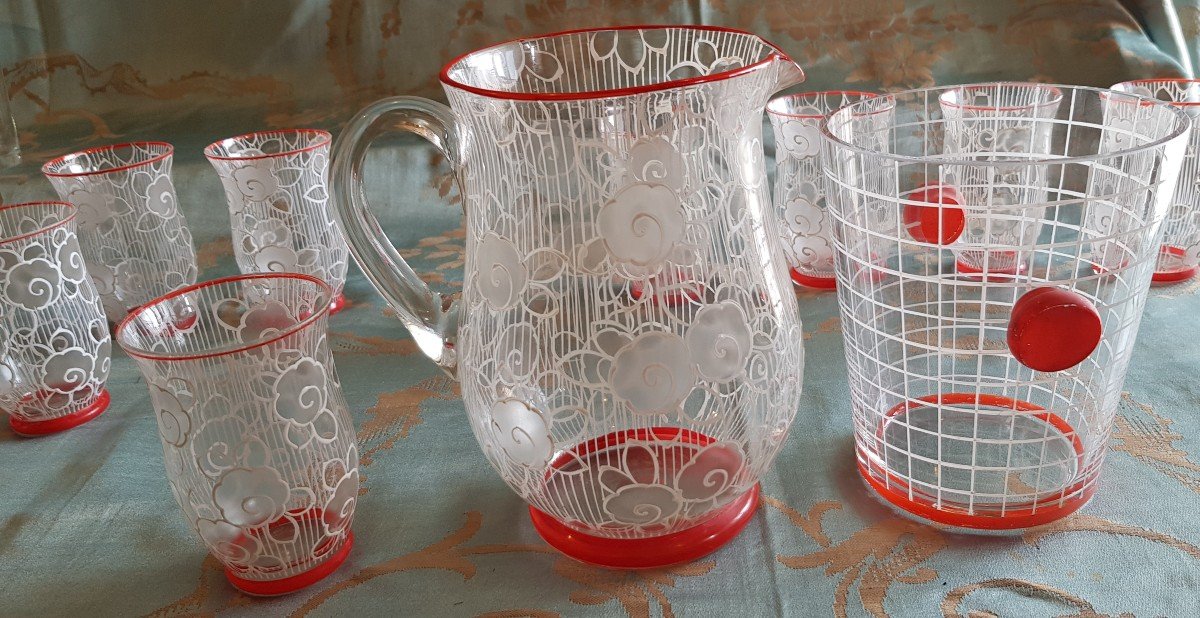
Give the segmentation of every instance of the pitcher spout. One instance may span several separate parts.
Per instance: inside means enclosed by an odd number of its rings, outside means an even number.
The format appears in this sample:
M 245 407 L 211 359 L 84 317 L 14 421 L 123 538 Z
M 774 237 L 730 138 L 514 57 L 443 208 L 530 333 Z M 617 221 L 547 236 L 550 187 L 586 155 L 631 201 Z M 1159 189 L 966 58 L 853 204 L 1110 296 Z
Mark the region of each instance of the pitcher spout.
M 777 93 L 783 90 L 804 82 L 807 77 L 801 67 L 788 56 L 780 52 L 775 59 L 776 70 L 777 74 L 776 81 L 772 94 Z

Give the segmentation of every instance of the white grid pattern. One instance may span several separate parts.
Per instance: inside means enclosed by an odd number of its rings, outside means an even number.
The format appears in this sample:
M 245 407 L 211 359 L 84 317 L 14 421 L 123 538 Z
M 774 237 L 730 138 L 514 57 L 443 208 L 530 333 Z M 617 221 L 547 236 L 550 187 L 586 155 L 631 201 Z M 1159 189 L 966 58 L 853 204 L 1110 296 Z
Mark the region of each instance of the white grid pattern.
M 1029 114 L 995 96 L 1007 90 L 1033 92 L 1037 84 L 974 86 L 992 91 L 974 122 L 945 112 L 944 97 L 956 89 L 931 89 L 901 93 L 852 105 L 832 115 L 826 127 L 824 152 L 829 208 L 833 214 L 839 298 L 849 371 L 859 467 L 869 484 L 895 504 L 923 518 L 966 528 L 1016 528 L 1048 522 L 1081 506 L 1093 491 L 1157 254 L 1163 216 L 1177 176 L 1188 122 L 1165 105 L 1088 88 L 1060 87 L 1061 103 L 1050 113 Z M 1079 365 L 1053 374 L 1033 371 L 1011 355 L 1005 340 L 1010 312 L 1022 294 L 1045 285 L 1066 288 L 1091 301 L 1101 316 L 1103 335 L 1097 349 Z M 926 241 L 916 240 L 905 226 L 904 207 L 937 208 L 912 196 L 933 182 L 956 187 L 960 204 L 984 233 L 938 234 Z M 1036 147 L 1003 148 L 992 139 L 962 138 L 965 130 L 1018 126 L 1025 137 L 1037 136 Z M 964 254 L 982 256 L 981 272 L 963 272 L 955 263 Z M 1002 253 L 1019 261 L 1020 269 L 995 269 L 989 257 Z M 991 233 L 998 222 L 1013 222 L 1020 231 L 1016 236 Z M 881 136 L 876 114 L 886 109 L 890 119 Z

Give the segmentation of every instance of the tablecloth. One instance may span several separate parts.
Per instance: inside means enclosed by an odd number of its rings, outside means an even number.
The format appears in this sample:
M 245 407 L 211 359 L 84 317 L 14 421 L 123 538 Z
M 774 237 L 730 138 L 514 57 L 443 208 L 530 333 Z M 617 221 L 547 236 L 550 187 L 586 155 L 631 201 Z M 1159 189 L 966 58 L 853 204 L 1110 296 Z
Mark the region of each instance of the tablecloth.
M 351 305 L 329 321 L 336 363 L 358 432 L 363 483 L 354 526 L 357 541 L 348 561 L 328 580 L 290 597 L 263 600 L 237 594 L 188 528 L 170 493 L 147 389 L 130 358 L 114 350 L 110 410 L 94 421 L 60 435 L 26 440 L 0 429 L 0 615 L 352 615 L 356 614 L 538 616 L 568 615 L 695 616 L 761 615 L 926 616 L 1102 615 L 1193 616 L 1200 610 L 1200 353 L 1200 281 L 1152 289 L 1096 498 L 1081 512 L 1047 528 L 1012 537 L 979 537 L 943 533 L 898 517 L 870 496 L 855 473 L 847 380 L 835 296 L 825 292 L 797 290 L 807 357 L 803 399 L 788 440 L 762 486 L 763 502 L 747 528 L 729 546 L 691 564 L 658 571 L 617 572 L 588 567 L 555 553 L 532 530 L 525 505 L 490 468 L 471 435 L 456 385 L 428 362 L 364 277 L 353 267 L 346 291 Z M 455 193 L 429 148 L 406 139 L 376 147 L 367 164 L 368 190 L 391 237 L 426 280 L 445 292 L 461 285 L 463 227 Z M 179 128 L 174 179 L 195 237 L 204 279 L 234 272 L 226 205 L 217 176 L 199 153 L 206 141 L 238 131 L 236 120 L 220 119 Z M 0 191 L 8 202 L 52 196 L 36 166 L 52 153 L 78 144 L 50 144 L 28 151 L 21 167 L 0 172 Z
M 329 321 L 336 362 L 358 433 L 363 483 L 354 525 L 357 542 L 346 564 L 324 582 L 287 598 L 255 599 L 235 592 L 187 526 L 169 490 L 148 391 L 130 358 L 114 350 L 110 409 L 97 420 L 58 436 L 22 440 L 0 427 L 0 616 L 230 615 L 667 616 L 793 615 L 798 616 L 1196 616 L 1200 606 L 1200 281 L 1152 289 L 1096 498 L 1078 514 L 1044 529 L 1006 538 L 951 535 L 898 518 L 868 494 L 855 472 L 849 399 L 835 296 L 798 290 L 807 358 L 803 399 L 791 433 L 762 487 L 763 501 L 746 529 L 726 547 L 691 564 L 658 571 L 618 572 L 587 567 L 555 553 L 533 532 L 525 505 L 490 468 L 471 435 L 457 387 L 426 359 L 368 283 L 353 266 L 346 292 L 351 305 Z M 47 158 L 86 146 L 135 139 L 165 139 L 177 145 L 174 182 L 194 234 L 204 279 L 235 273 L 226 205 L 218 178 L 199 151 L 209 141 L 264 127 L 312 126 L 336 129 L 362 102 L 389 93 L 436 93 L 433 76 L 444 57 L 512 36 L 603 23 L 658 21 L 721 23 L 762 32 L 798 57 L 816 87 L 895 88 L 993 78 L 1033 79 L 1102 85 L 1130 77 L 1190 73 L 1200 21 L 1194 2 L 1091 0 L 1078 2 L 727 0 L 623 6 L 601 0 L 419 3 L 308 0 L 269 10 L 266 3 L 105 3 L 90 14 L 67 2 L 20 0 L 0 20 L 14 36 L 0 38 L 0 66 L 13 100 L 25 156 L 19 168 L 0 169 L 0 194 L 6 203 L 54 196 L 37 169 Z M 422 277 L 444 292 L 461 287 L 463 215 L 445 167 L 425 144 L 399 139 L 374 149 L 365 175 L 383 225 Z

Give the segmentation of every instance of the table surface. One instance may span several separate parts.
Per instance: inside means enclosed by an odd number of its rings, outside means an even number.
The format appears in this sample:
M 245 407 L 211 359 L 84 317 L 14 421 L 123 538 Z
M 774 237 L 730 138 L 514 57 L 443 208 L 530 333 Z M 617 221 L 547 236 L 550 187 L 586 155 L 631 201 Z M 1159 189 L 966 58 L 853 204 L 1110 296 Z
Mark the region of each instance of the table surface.
M 1200 282 L 1152 289 L 1096 498 L 1081 512 L 1047 528 L 1009 537 L 973 537 L 945 533 L 898 518 L 868 495 L 855 473 L 848 394 L 835 297 L 831 293 L 798 291 L 807 355 L 804 395 L 794 426 L 771 472 L 762 479 L 763 503 L 743 533 L 720 551 L 691 564 L 659 571 L 617 572 L 583 566 L 552 551 L 532 530 L 525 505 L 490 468 L 471 435 L 456 385 L 426 360 L 359 271 L 353 267 L 346 291 L 351 305 L 329 321 L 336 362 L 358 431 L 363 485 L 354 524 L 357 543 L 346 564 L 326 581 L 284 599 L 256 599 L 236 593 L 186 525 L 166 483 L 159 440 L 146 387 L 130 359 L 115 349 L 110 381 L 113 406 L 97 420 L 59 436 L 24 440 L 0 428 L 0 615 L 368 614 L 537 616 L 570 615 L 937 615 L 1197 615 L 1200 611 L 1200 358 Z M 382 223 L 419 273 L 445 291 L 461 286 L 463 228 L 448 178 L 429 148 L 405 142 L 377 148 L 368 162 L 368 192 L 378 203 L 406 198 L 414 204 L 380 206 Z M 174 179 L 195 237 L 204 279 L 235 272 L 222 187 L 200 151 L 206 142 L 252 128 L 231 122 L 156 128 L 152 133 L 127 133 L 122 139 L 164 137 L 177 145 Z M 93 136 L 35 140 L 19 167 L 0 171 L 0 191 L 6 202 L 52 198 L 51 186 L 36 171 L 48 157 L 99 141 Z

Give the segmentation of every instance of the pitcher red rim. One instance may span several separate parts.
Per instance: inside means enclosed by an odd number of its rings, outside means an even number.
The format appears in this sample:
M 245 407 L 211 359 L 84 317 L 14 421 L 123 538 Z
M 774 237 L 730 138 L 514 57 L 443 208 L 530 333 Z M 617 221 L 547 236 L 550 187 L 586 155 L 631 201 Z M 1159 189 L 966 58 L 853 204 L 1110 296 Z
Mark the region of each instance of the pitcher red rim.
M 326 314 L 329 309 L 329 302 L 316 303 L 316 309 L 311 315 L 295 324 L 267 338 L 260 339 L 228 349 L 221 349 L 210 352 L 184 355 L 167 355 L 132 349 L 123 343 L 122 334 L 133 320 L 150 309 L 165 302 L 195 291 L 234 282 L 252 280 L 272 280 L 293 279 L 306 281 L 316 284 L 331 300 L 333 295 L 331 286 L 321 279 L 310 275 L 295 273 L 253 273 L 223 277 L 186 286 L 154 299 L 132 310 L 120 323 L 114 331 L 114 337 L 119 345 L 129 356 L 154 361 L 178 361 L 197 360 L 232 355 L 265 346 L 302 331 Z
M 48 201 L 37 201 L 8 204 L 0 206 L 0 212 L 37 206 L 52 205 L 64 207 L 66 214 L 57 221 L 31 232 L 24 233 L 14 236 L 0 236 L 0 245 L 4 245 L 33 237 L 53 230 L 66 225 L 75 219 L 78 213 L 78 208 L 69 202 L 50 200 Z
M 316 149 L 332 144 L 332 133 L 321 129 L 279 129 L 254 131 L 216 140 L 203 149 L 204 156 L 210 160 L 231 161 L 248 161 L 289 156 Z M 318 140 L 307 145 L 278 152 L 247 156 L 232 156 L 217 154 L 215 149 L 228 142 L 240 140 L 249 140 L 256 137 L 265 136 L 294 135 L 296 134 L 306 134 L 315 136 Z
M 108 145 L 91 147 L 54 158 L 43 165 L 41 169 L 42 173 L 47 176 L 64 178 L 89 176 L 114 173 L 148 165 L 165 159 L 173 155 L 174 149 L 172 144 L 161 141 L 134 141 Z M 90 154 L 117 150 L 123 148 L 132 148 L 137 146 L 156 147 L 162 148 L 164 151 L 145 160 L 109 168 L 77 172 L 62 172 L 52 171 L 55 167 L 65 164 L 68 160 Z
M 750 32 L 728 27 L 705 25 L 675 25 L 633 25 L 585 28 L 560 31 L 539 35 L 516 38 L 461 54 L 445 65 L 439 73 L 439 81 L 446 86 L 490 98 L 527 101 L 575 101 L 628 96 L 723 80 L 752 72 L 774 60 L 794 62 L 781 48 L 762 37 Z M 712 32 L 723 32 L 753 37 L 773 50 L 760 60 L 745 66 L 716 73 L 624 88 L 575 92 L 539 93 L 502 91 L 476 87 L 464 84 L 450 77 L 449 72 L 457 64 L 468 57 L 512 44 L 584 33 L 630 30 L 696 30 Z

